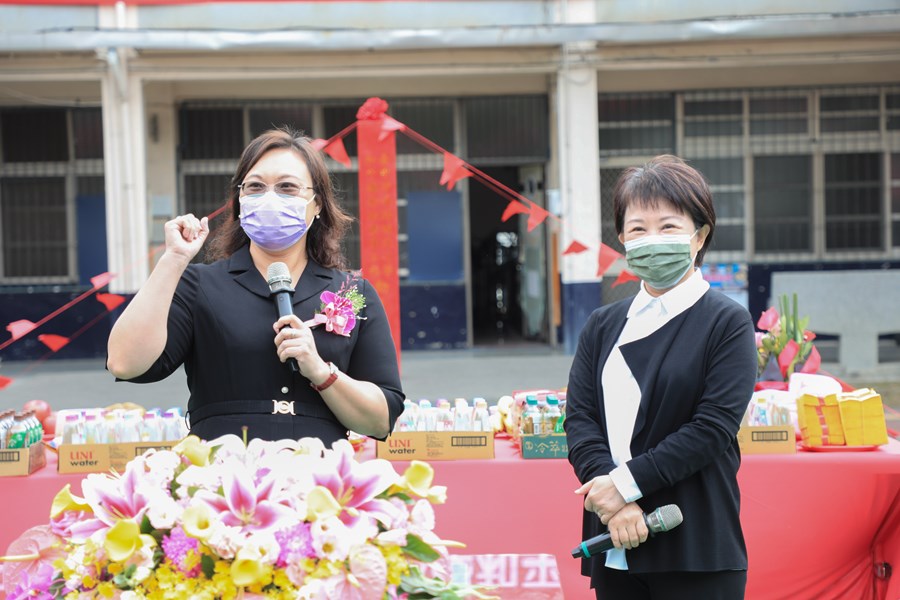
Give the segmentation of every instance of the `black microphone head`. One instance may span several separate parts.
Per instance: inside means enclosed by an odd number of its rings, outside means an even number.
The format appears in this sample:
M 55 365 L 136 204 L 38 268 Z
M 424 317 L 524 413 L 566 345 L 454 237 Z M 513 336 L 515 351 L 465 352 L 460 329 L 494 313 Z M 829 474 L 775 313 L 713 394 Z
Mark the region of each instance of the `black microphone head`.
M 651 532 L 656 533 L 669 531 L 678 526 L 683 522 L 683 516 L 679 507 L 674 504 L 670 504 L 659 507 L 651 513 L 647 515 L 646 520 L 648 528 Z
M 280 292 L 285 291 L 293 292 L 293 288 L 291 287 L 292 279 L 290 271 L 287 265 L 282 262 L 273 262 L 268 266 L 267 273 L 267 283 L 272 294 Z

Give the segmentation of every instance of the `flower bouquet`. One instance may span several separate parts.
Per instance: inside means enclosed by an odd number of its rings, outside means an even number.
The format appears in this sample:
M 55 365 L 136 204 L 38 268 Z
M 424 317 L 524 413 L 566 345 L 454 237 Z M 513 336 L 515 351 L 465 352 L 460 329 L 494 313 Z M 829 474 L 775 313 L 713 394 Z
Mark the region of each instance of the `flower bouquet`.
M 446 487 L 432 486 L 433 470 L 427 463 L 413 461 L 401 477 L 386 460 L 356 461 L 350 443 L 341 439 L 327 450 L 318 439 L 246 442 L 231 434 L 207 443 L 191 435 L 171 450 L 150 451 L 128 463 L 123 474 L 90 474 L 82 481 L 82 498 L 72 494 L 67 484 L 52 502 L 49 524 L 27 530 L 10 548 L 11 556 L 1 557 L 0 588 L 8 599 L 38 598 L 205 599 L 259 598 L 300 599 L 487 598 L 479 589 L 449 584 L 449 546 L 458 544 L 440 539 L 433 531 L 435 520 L 432 505 L 446 500 Z
M 758 352 L 758 380 L 765 381 L 787 382 L 793 372 L 816 374 L 822 361 L 818 351 L 813 344 L 816 334 L 806 329 L 809 317 L 798 318 L 797 294 L 794 294 L 790 306 L 787 296 L 782 295 L 779 301 L 781 315 L 775 307 L 771 307 L 762 314 L 756 326 L 763 331 L 755 333 Z

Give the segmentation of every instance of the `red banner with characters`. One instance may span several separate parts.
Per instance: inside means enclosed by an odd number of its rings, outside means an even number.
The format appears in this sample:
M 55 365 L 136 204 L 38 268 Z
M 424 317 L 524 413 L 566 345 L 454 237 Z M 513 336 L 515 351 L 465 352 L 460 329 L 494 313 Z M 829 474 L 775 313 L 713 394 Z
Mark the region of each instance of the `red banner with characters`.
M 396 155 L 395 132 L 383 126 L 384 118 L 359 118 L 357 130 L 359 169 L 359 208 L 361 264 L 363 276 L 375 286 L 386 310 L 399 361 L 400 353 L 400 326 L 398 224 L 397 202 Z

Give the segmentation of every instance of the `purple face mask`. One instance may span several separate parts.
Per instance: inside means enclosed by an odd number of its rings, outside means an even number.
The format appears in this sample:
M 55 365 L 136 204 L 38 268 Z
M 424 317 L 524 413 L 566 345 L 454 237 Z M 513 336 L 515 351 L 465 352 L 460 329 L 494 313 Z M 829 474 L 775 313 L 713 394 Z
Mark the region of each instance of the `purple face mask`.
M 307 206 L 313 199 L 280 196 L 273 191 L 259 196 L 246 196 L 240 198 L 240 216 L 241 226 L 250 239 L 263 249 L 271 251 L 281 251 L 294 245 L 302 238 L 308 229 L 308 224 L 305 218 Z

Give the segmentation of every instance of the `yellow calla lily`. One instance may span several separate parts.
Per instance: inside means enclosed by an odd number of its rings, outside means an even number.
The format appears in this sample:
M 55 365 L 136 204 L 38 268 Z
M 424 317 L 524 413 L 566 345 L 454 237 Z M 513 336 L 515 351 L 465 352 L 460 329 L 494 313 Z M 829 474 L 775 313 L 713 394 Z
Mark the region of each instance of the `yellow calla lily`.
M 104 547 L 109 558 L 114 561 L 119 562 L 127 560 L 134 552 L 140 548 L 143 542 L 141 538 L 140 529 L 137 523 L 133 521 L 124 519 L 119 521 L 107 531 Z
M 213 517 L 208 507 L 201 504 L 188 507 L 182 514 L 182 526 L 186 535 L 200 540 L 204 540 L 210 535 L 213 522 Z
M 176 445 L 172 450 L 178 454 L 185 456 L 193 465 L 200 466 L 208 466 L 211 449 L 203 442 L 197 436 L 189 435 Z
M 433 504 L 442 504 L 446 503 L 447 497 L 447 486 L 434 486 L 429 489 L 427 496 L 427 500 Z
M 322 486 L 317 486 L 311 490 L 306 499 L 308 512 L 308 518 L 312 521 L 319 519 L 323 519 L 339 515 L 341 511 L 341 506 L 335 498 L 329 489 Z
M 421 461 L 413 460 L 403 474 L 402 481 L 406 488 L 421 497 L 426 497 L 433 481 L 434 471 L 430 464 Z
M 85 511 L 91 513 L 93 512 L 89 504 L 86 503 L 84 499 L 72 494 L 70 484 L 66 484 L 56 495 L 52 503 L 50 517 L 52 519 L 67 511 Z
M 248 586 L 252 585 L 261 579 L 266 573 L 266 566 L 256 557 L 243 552 L 240 550 L 232 563 L 230 571 L 233 583 L 240 587 Z

